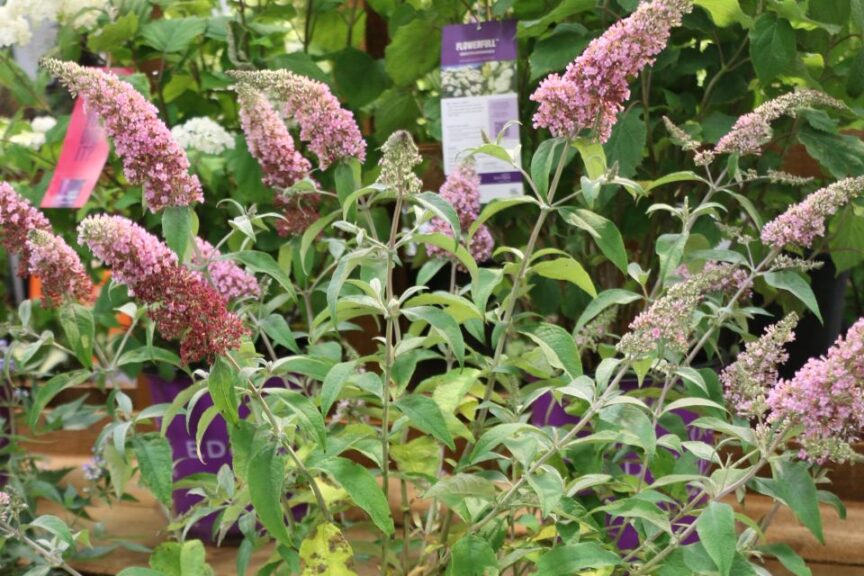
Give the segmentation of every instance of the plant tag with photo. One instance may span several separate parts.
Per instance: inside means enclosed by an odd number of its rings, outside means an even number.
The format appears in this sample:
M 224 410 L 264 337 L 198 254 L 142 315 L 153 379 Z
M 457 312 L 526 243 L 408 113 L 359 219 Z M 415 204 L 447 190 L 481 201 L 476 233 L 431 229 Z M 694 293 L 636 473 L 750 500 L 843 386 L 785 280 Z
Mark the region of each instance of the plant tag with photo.
M 518 97 L 516 91 L 516 21 L 492 21 L 444 27 L 442 39 L 441 102 L 444 168 L 446 175 L 454 171 L 467 150 L 483 144 L 483 134 L 494 140 L 506 128 L 499 143 L 519 161 L 519 127 L 515 123 L 518 119 Z M 477 157 L 477 171 L 481 180 L 481 201 L 486 202 L 496 198 L 519 196 L 524 193 L 521 174 L 512 166 L 503 161 L 484 154 Z

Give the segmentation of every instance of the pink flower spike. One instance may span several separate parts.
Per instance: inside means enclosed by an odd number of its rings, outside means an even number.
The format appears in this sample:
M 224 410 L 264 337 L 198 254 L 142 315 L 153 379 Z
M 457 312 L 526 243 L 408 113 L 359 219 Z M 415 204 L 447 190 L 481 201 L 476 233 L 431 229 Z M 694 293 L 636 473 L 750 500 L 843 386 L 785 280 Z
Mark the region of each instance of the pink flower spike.
M 29 272 L 41 280 L 45 303 L 49 306 L 57 306 L 66 299 L 85 301 L 92 299 L 93 283 L 85 270 L 77 253 L 60 237 L 40 229 L 35 229 L 30 232 L 27 242 L 27 248 L 30 254 Z
M 292 186 L 297 182 L 308 176 L 311 170 L 311 165 L 295 148 L 293 139 L 282 119 L 264 95 L 251 87 L 242 84 L 237 87 L 240 109 L 239 113 L 241 125 L 251 154 L 258 162 L 262 170 L 262 180 L 265 185 L 274 188 L 284 189 Z
M 601 36 L 592 41 L 581 55 L 568 66 L 563 77 L 556 74 L 548 76 L 530 98 L 540 105 L 534 117 L 534 127 L 547 128 L 555 137 L 575 138 L 583 131 L 589 131 L 602 142 L 608 140 L 619 113 L 630 96 L 629 81 L 654 62 L 656 57 L 666 46 L 673 28 L 680 26 L 684 15 L 692 11 L 692 0 L 654 0 L 642 3 L 630 16 L 617 22 Z
M 9 253 L 20 255 L 19 275 L 24 276 L 29 273 L 30 251 L 27 241 L 30 232 L 34 230 L 51 231 L 50 223 L 44 215 L 24 198 L 15 192 L 11 186 L 4 182 L 0 182 L 0 240 L 3 246 Z
M 174 140 L 169 129 L 159 118 L 157 109 L 129 84 L 120 80 L 116 75 L 93 68 L 86 68 L 70 62 L 47 59 L 41 64 L 56 77 L 74 94 L 85 98 L 87 105 L 98 113 L 108 134 L 112 138 L 116 152 L 122 158 L 126 177 L 131 183 L 142 186 L 145 202 L 153 213 L 169 206 L 187 206 L 203 200 L 202 188 L 197 176 L 189 174 L 190 164 L 184 151 Z
M 231 260 L 220 259 L 220 253 L 208 241 L 196 237 L 198 252 L 192 259 L 192 265 L 201 268 L 206 268 L 206 277 L 227 302 L 244 297 L 250 297 L 257 298 L 260 294 L 260 288 L 255 277 L 248 273 Z
M 296 121 L 300 127 L 300 138 L 318 158 L 320 168 L 325 169 L 335 162 L 345 159 L 356 158 L 361 161 L 365 161 L 366 145 L 352 113 L 342 108 L 338 100 L 330 91 L 326 84 L 293 73 L 286 70 L 263 70 L 251 72 L 232 71 L 231 75 L 243 82 L 262 90 L 272 91 L 285 105 L 285 115 Z
M 180 341 L 181 358 L 186 363 L 217 356 L 239 346 L 241 337 L 246 333 L 240 318 L 228 311 L 225 298 L 211 285 L 203 281 L 200 274 L 180 265 L 173 251 L 158 239 L 133 222 L 120 216 L 94 215 L 86 218 L 79 226 L 79 241 L 88 245 L 95 256 L 112 268 L 114 280 L 127 285 L 136 298 L 150 306 L 149 313 L 165 339 Z

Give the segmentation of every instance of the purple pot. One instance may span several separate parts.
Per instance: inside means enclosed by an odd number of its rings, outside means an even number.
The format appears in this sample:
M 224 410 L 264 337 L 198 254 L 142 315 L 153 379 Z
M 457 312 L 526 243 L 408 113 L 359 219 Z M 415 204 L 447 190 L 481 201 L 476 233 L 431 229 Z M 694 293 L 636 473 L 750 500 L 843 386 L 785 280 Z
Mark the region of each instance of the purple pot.
M 550 426 L 561 427 L 577 424 L 581 419 L 565 411 L 565 404 L 557 402 L 551 392 L 546 392 L 535 400 L 531 407 L 531 424 L 538 427 Z M 618 540 L 618 547 L 623 550 L 636 549 L 640 543 L 638 533 L 632 525 L 628 525 L 619 537 L 618 533 L 624 519 L 607 519 L 608 533 Z M 641 474 L 641 459 L 636 452 L 626 456 L 622 467 L 627 474 L 637 476 Z M 689 439 L 711 443 L 713 436 L 710 431 L 694 428 L 688 428 Z M 681 418 L 686 427 L 700 416 L 691 410 L 682 409 L 672 411 Z M 637 389 L 639 385 L 634 381 L 623 381 L 620 388 L 625 391 Z M 699 465 L 700 473 L 705 474 L 710 470 L 710 463 L 700 460 Z M 686 526 L 692 523 L 696 518 L 688 516 L 679 521 L 678 526 Z M 694 532 L 682 543 L 689 544 L 699 541 L 698 535 Z M 668 433 L 666 429 L 658 425 L 655 433 L 659 437 Z M 645 476 L 646 482 L 650 483 L 654 480 L 649 470 Z M 694 491 L 690 495 L 694 498 L 698 493 Z M 584 431 L 585 436 L 590 432 Z

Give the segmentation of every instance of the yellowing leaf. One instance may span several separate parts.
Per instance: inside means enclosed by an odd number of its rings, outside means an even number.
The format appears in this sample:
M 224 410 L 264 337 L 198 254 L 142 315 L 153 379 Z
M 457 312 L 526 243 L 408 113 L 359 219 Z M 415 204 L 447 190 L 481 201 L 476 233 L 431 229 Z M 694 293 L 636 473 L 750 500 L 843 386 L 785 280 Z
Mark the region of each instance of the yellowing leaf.
M 302 565 L 302 576 L 358 576 L 353 569 L 353 550 L 336 525 L 325 523 L 317 527 L 313 535 L 305 539 L 301 544 L 299 554 Z

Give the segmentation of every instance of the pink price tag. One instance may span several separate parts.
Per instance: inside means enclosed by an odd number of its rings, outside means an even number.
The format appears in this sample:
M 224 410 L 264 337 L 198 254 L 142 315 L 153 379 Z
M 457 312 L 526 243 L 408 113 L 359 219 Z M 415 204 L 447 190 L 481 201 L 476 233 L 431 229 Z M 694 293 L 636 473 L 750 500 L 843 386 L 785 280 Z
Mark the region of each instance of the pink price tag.
M 92 110 L 88 110 L 84 99 L 79 96 L 74 106 L 58 163 L 48 188 L 41 202 L 41 208 L 80 208 L 86 203 L 98 180 L 109 155 L 110 146 L 98 115 Z M 112 70 L 118 74 L 129 74 L 131 70 L 123 68 Z

